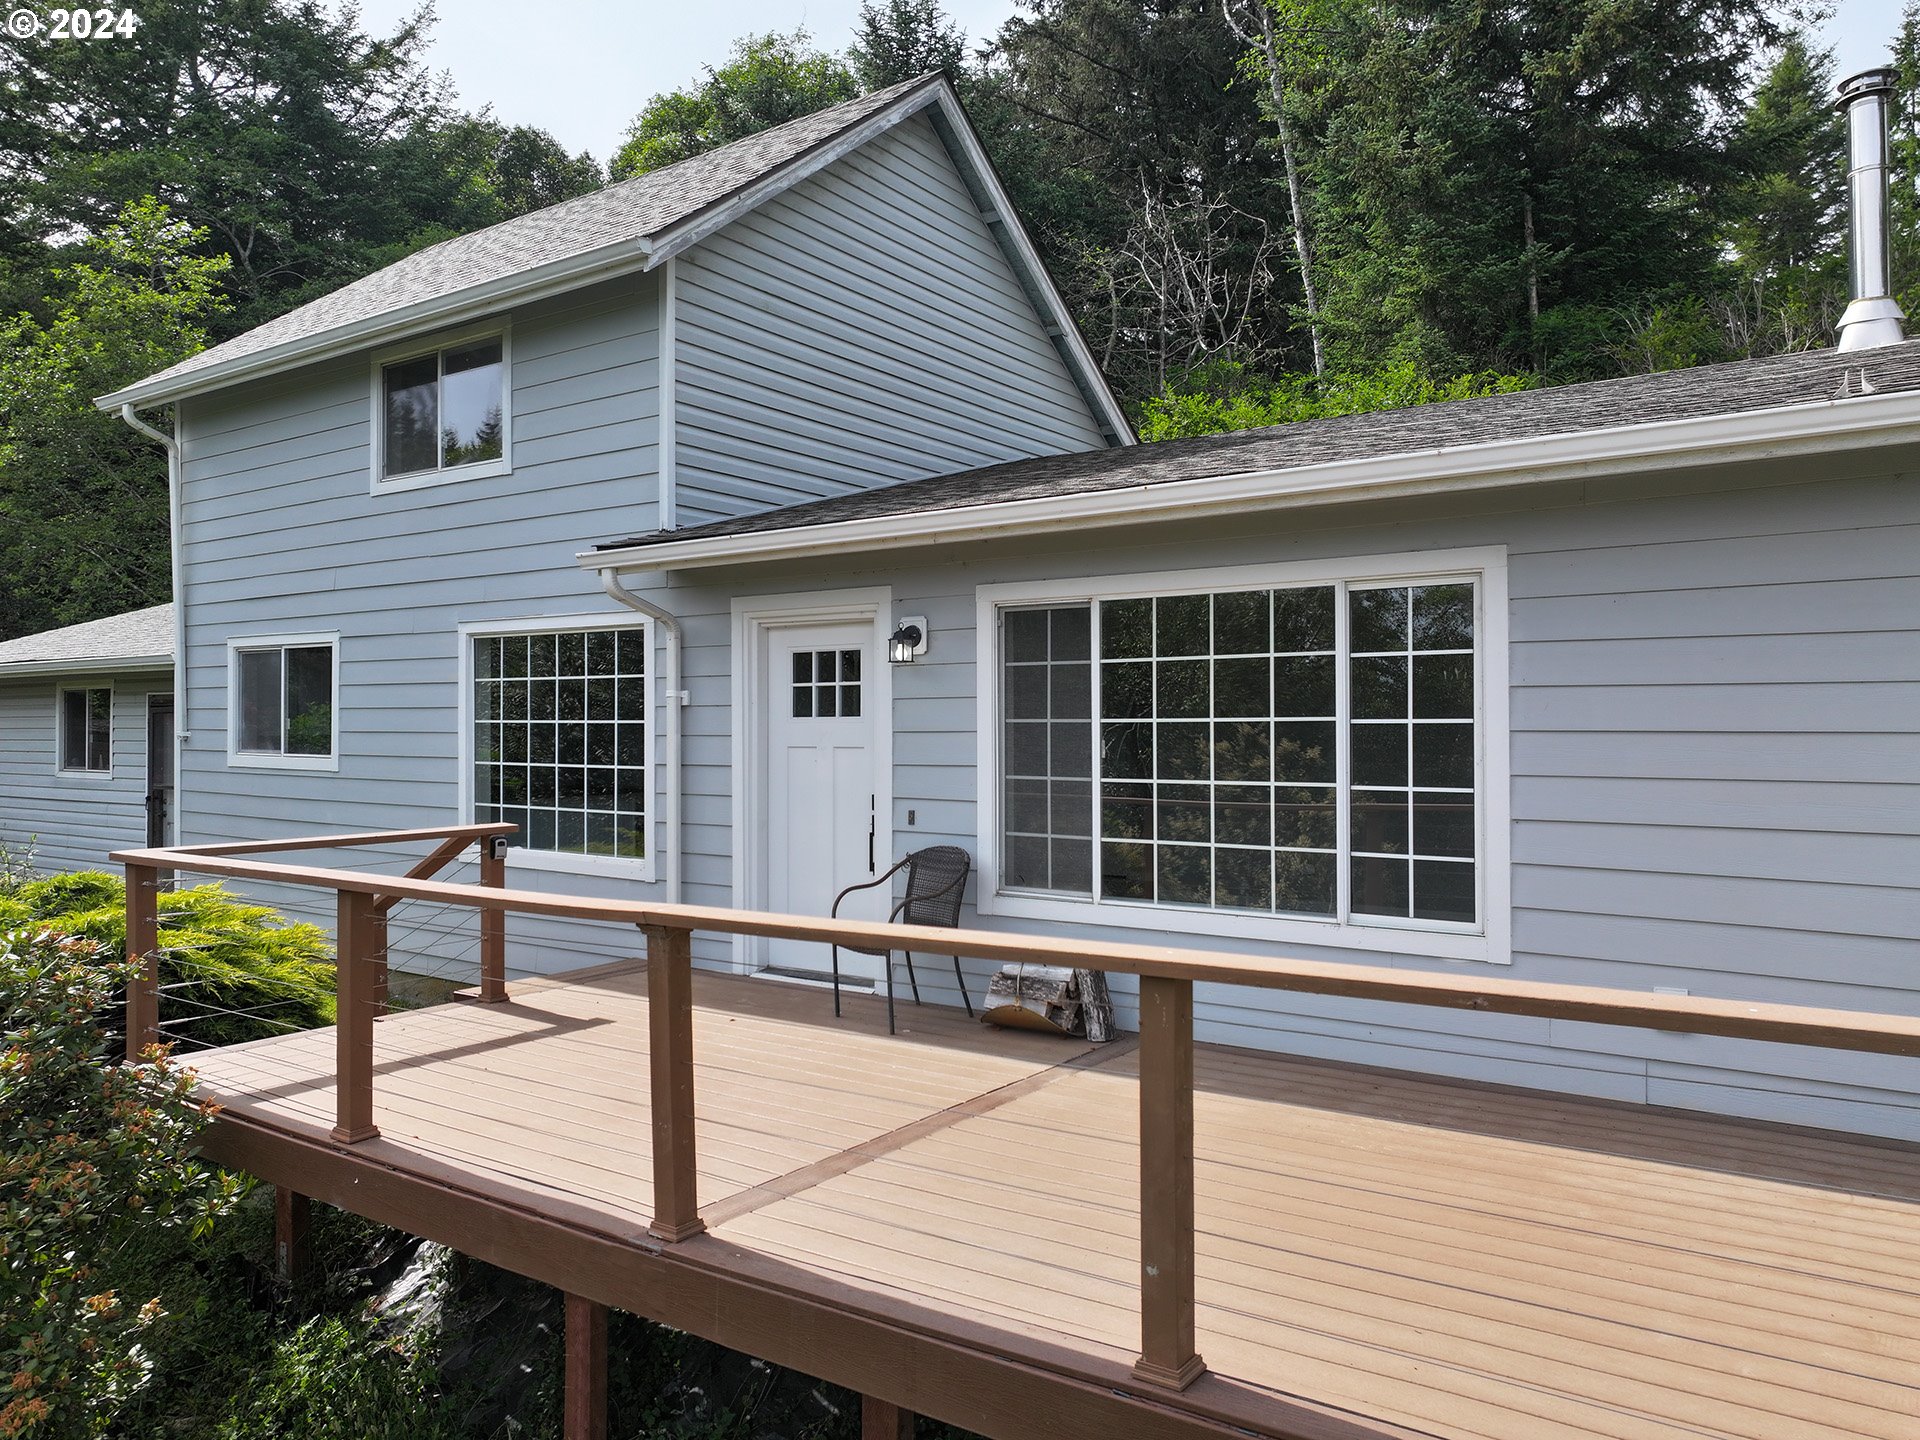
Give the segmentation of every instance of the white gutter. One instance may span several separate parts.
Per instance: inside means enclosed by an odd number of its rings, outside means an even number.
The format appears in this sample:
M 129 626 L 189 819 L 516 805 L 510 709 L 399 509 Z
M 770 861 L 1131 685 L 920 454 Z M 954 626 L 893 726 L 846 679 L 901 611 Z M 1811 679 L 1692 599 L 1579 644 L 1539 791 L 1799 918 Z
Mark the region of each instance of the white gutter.
M 880 516 L 833 523 L 690 538 L 580 553 L 576 561 L 584 568 L 642 573 L 772 561 L 1216 515 L 1244 514 L 1320 504 L 1606 476 L 1920 441 L 1920 393 L 1894 392 L 1723 415 L 1326 462 L 1282 469 L 1250 470 L 1183 481 L 1142 482 L 1087 492 Z
M 173 668 L 173 657 L 167 653 L 141 656 L 118 656 L 107 658 L 66 657 L 32 661 L 0 662 L 0 681 L 29 678 L 51 674 L 116 674 L 146 672 Z
M 626 273 L 648 268 L 652 252 L 645 238 L 624 240 L 476 285 L 246 353 L 166 379 L 166 372 L 94 400 L 102 410 L 160 404 L 219 388 L 243 379 L 248 381 L 450 325 Z
M 129 427 L 162 445 L 167 455 L 170 553 L 170 582 L 173 605 L 173 741 L 172 745 L 173 809 L 172 818 L 175 842 L 184 840 L 184 771 L 182 760 L 185 743 L 190 737 L 190 716 L 187 704 L 186 608 L 183 581 L 182 548 L 183 510 L 181 448 L 177 433 L 170 435 L 139 419 L 131 402 L 120 405 L 120 417 Z
M 615 570 L 604 567 L 598 571 L 599 580 L 606 593 L 618 603 L 650 618 L 661 627 L 666 640 L 665 737 L 664 853 L 659 873 L 664 885 L 664 903 L 679 903 L 681 896 L 682 709 L 687 699 L 681 689 L 682 632 L 678 619 L 667 610 L 625 588 Z

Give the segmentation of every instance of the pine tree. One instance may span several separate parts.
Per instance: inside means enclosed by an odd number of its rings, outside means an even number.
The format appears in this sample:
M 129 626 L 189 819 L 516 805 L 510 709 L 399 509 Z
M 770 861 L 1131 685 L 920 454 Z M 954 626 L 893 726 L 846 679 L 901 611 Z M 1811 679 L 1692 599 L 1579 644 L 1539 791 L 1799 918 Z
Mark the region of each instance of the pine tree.
M 966 44 L 965 33 L 948 19 L 938 0 L 863 0 L 855 37 L 848 50 L 848 60 L 863 90 L 877 90 L 936 70 L 956 75 L 962 67 Z

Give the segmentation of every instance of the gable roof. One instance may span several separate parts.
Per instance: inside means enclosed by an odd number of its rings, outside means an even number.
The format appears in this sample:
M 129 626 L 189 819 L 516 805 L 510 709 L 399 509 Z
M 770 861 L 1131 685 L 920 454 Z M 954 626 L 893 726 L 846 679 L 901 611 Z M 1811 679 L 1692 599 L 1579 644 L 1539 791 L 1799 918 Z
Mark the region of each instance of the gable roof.
M 1247 510 L 1481 482 L 1508 483 L 1738 458 L 1744 445 L 1789 446 L 1809 436 L 1867 444 L 1920 439 L 1920 340 L 1867 351 L 1817 351 L 1295 423 L 1112 451 L 1086 451 L 1005 463 L 604 544 L 578 557 L 588 567 L 670 569 L 1047 528 L 1072 523 L 1117 523 L 1206 510 Z
M 994 227 L 1031 300 L 1042 311 L 1083 394 L 1122 444 L 1133 440 L 1121 412 L 1008 201 L 950 84 L 937 72 L 858 97 L 629 180 L 433 245 L 98 400 L 98 407 L 149 406 L 381 343 L 629 272 L 648 270 L 892 127 L 931 107 L 937 128 L 983 206 L 1002 221 Z
M 0 643 L 0 677 L 48 673 L 169 667 L 173 659 L 173 604 L 161 605 L 35 634 Z

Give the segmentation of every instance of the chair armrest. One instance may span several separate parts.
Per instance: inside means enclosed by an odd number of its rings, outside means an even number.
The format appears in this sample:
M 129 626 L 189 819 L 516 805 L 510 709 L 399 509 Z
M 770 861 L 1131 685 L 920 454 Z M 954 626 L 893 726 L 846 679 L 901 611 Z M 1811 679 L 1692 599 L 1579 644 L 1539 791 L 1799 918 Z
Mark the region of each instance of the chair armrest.
M 903 859 L 875 879 L 846 887 L 837 894 L 830 910 L 830 918 L 837 918 L 838 905 L 849 895 L 866 889 L 875 888 L 887 882 L 910 862 Z

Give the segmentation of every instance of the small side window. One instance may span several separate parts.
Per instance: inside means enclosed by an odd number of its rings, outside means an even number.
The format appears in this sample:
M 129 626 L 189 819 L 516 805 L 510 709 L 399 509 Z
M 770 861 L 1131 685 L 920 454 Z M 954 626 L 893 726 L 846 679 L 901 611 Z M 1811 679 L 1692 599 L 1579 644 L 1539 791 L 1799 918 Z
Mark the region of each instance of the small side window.
M 234 748 L 237 756 L 331 759 L 335 749 L 334 681 L 334 648 L 331 644 L 305 643 L 299 644 L 248 646 L 237 650 L 235 667 Z
M 107 687 L 62 690 L 59 697 L 59 770 L 72 773 L 107 773 L 111 771 L 112 690 Z
M 379 475 L 384 479 L 401 479 L 501 461 L 505 454 L 505 348 L 503 338 L 494 335 L 381 366 L 382 453 Z

